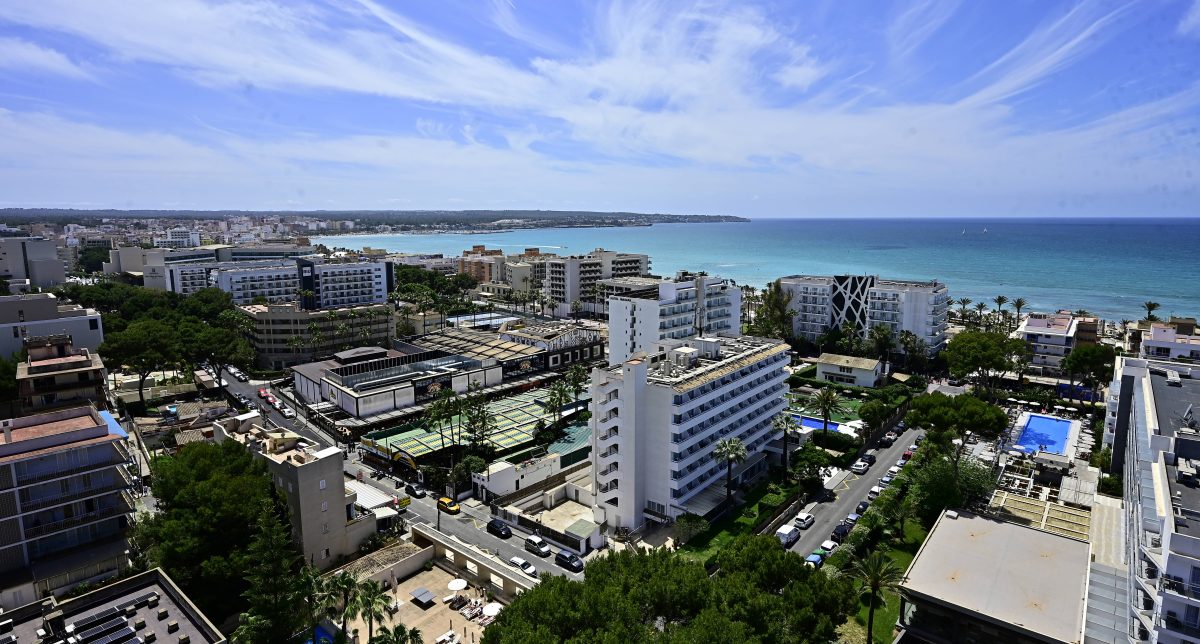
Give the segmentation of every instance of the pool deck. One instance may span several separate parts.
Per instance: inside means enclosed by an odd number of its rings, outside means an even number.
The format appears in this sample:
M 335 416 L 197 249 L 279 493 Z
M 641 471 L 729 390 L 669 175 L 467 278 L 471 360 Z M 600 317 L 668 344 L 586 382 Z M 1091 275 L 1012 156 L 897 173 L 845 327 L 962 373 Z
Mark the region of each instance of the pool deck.
M 1074 459 L 1079 450 L 1079 438 L 1082 426 L 1082 422 L 1048 414 L 1025 411 L 1021 413 L 1015 425 L 1018 430 L 1015 440 L 1019 440 L 1026 427 L 1031 416 L 1039 416 L 1069 423 L 1068 434 L 1064 443 L 1062 455 L 1069 459 Z M 1012 448 L 1021 449 L 1014 442 Z

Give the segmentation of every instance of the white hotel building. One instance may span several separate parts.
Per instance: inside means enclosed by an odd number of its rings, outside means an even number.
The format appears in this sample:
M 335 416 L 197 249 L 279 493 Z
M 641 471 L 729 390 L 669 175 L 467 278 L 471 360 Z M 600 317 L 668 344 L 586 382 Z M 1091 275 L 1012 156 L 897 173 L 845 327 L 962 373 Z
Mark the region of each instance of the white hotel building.
M 864 336 L 875 326 L 888 326 L 896 337 L 903 331 L 910 331 L 922 339 L 928 346 L 930 354 L 940 351 L 946 344 L 947 316 L 951 301 L 946 285 L 937 281 L 890 280 L 867 275 L 810 276 L 798 275 L 780 278 L 781 287 L 791 295 L 790 309 L 796 313 L 793 319 L 794 333 L 813 342 L 828 329 L 852 322 Z
M 774 438 L 771 419 L 786 407 L 788 345 L 774 339 L 744 338 L 700 338 L 660 343 L 650 355 L 634 358 L 606 369 L 594 369 L 591 382 L 592 483 L 595 493 L 594 520 L 610 530 L 640 528 L 648 520 L 666 522 L 688 511 L 703 516 L 718 506 L 724 498 L 725 465 L 712 455 L 718 440 L 738 437 L 748 450 L 748 460 L 734 468 L 735 484 L 766 469 L 768 446 Z
M 1017 332 L 1019 337 L 1026 342 L 1031 354 L 1029 368 L 1031 372 L 1047 376 L 1057 376 L 1062 374 L 1061 366 L 1064 359 L 1076 345 L 1076 336 L 1078 329 L 1078 320 L 1070 314 L 1062 313 L 1031 313 L 1022 323 Z
M 607 300 L 609 319 L 609 360 L 611 364 L 620 364 L 639 352 L 647 351 L 657 342 L 664 340 L 680 340 L 701 335 L 740 335 L 741 289 L 717 277 L 680 272 L 673 281 L 663 281 L 654 286 L 612 297 Z
M 549 256 L 544 259 L 546 276 L 542 286 L 544 292 L 558 303 L 553 312 L 554 316 L 565 317 L 571 316 L 571 303 L 577 299 L 584 305 L 584 311 L 596 312 L 596 305 L 592 303 L 591 286 L 603 280 L 618 277 L 643 277 L 649 275 L 650 263 L 649 255 L 625 253 L 597 249 L 584 255 L 572 256 Z
M 231 294 L 235 305 L 248 305 L 263 297 L 270 303 L 298 301 L 300 291 L 310 291 L 313 295 L 304 308 L 329 308 L 384 303 L 393 284 L 392 266 L 386 262 L 327 263 L 315 257 L 273 260 L 166 265 L 165 270 L 165 289 L 189 296 L 200 289 L 214 287 Z

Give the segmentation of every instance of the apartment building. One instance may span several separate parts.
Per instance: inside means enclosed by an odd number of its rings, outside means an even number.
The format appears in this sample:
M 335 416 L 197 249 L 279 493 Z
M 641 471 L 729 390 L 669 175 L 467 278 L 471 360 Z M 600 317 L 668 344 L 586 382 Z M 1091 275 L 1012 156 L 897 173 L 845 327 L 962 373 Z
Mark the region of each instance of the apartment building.
M 739 335 L 740 329 L 741 289 L 718 277 L 681 272 L 672 281 L 660 281 L 654 286 L 613 296 L 606 301 L 609 323 L 609 359 L 611 364 L 620 364 L 639 352 L 649 351 L 656 342 L 667 340 L 680 340 L 698 336 Z M 620 285 L 621 281 L 607 280 L 609 287 Z
M 299 286 L 301 290 L 312 293 L 311 301 L 300 300 L 308 308 L 330 308 L 382 303 L 386 303 L 395 283 L 392 265 L 386 262 L 356 262 L 332 263 L 310 258 L 295 259 L 299 274 Z
M 18 364 L 15 378 L 22 407 L 26 411 L 72 404 L 76 405 L 91 404 L 101 409 L 107 409 L 106 388 L 107 373 L 100 356 L 86 348 L 75 349 L 70 335 L 49 336 L 25 338 L 26 360 Z
M 381 304 L 350 306 L 333 309 L 308 310 L 295 303 L 249 304 L 238 307 L 254 321 L 249 339 L 258 357 L 258 366 L 268 369 L 280 369 L 317 359 L 350 348 L 360 346 L 390 346 L 396 330 L 396 314 L 392 304 Z
M 946 341 L 947 316 L 951 300 L 946 285 L 936 281 L 918 281 L 886 279 L 870 275 L 805 276 L 797 275 L 779 279 L 780 285 L 791 297 L 789 308 L 794 312 L 793 329 L 795 335 L 813 341 L 830 329 L 852 323 L 864 337 L 874 326 L 887 326 L 896 337 L 903 331 L 912 332 L 925 342 L 931 355 L 944 348 Z
M 76 349 L 85 348 L 94 353 L 105 339 L 101 315 L 93 309 L 86 309 L 78 305 L 62 303 L 53 293 L 39 293 L 6 296 L 0 296 L 0 355 L 8 357 L 18 353 L 23 348 L 24 338 L 32 336 L 70 335 Z
M 194 248 L 144 248 L 136 246 L 120 247 L 109 252 L 109 261 L 102 265 L 102 272 L 116 274 L 125 274 L 143 279 L 147 287 L 167 290 L 166 266 L 189 263 L 277 260 L 309 256 L 315 254 L 315 249 L 307 244 L 260 244 L 236 246 L 224 244 L 213 244 Z
M 125 564 L 123 535 L 135 504 L 128 491 L 134 480 L 127 468 L 134 462 L 126 445 L 128 435 L 108 413 L 82 406 L 0 421 L 3 441 L 0 445 L 0 551 L 0 573 L 5 573 L 3 597 L 6 605 L 20 605 L 42 596 L 14 597 L 11 589 L 33 584 L 41 593 L 84 580 L 75 573 L 86 569 L 88 577 L 114 573 Z
M 49 288 L 66 282 L 66 264 L 60 254 L 56 241 L 39 237 L 0 237 L 0 278 L 10 281 L 28 280 L 30 285 L 36 287 Z
M 1147 328 L 1139 332 L 1138 355 L 1145 358 L 1163 359 L 1200 362 L 1200 333 L 1196 333 L 1196 320 L 1192 318 L 1173 318 L 1166 322 L 1148 323 Z
M 780 341 L 743 337 L 739 338 L 699 338 L 659 343 L 651 352 L 604 369 L 593 369 L 590 387 L 592 486 L 597 498 L 593 510 L 595 523 L 608 525 L 609 530 L 641 528 L 647 520 L 666 522 L 685 512 L 706 516 L 723 501 L 726 466 L 712 454 L 718 440 L 737 437 L 745 446 L 749 457 L 732 472 L 735 486 L 767 469 L 768 447 L 774 437 L 771 419 L 786 407 L 788 346 Z
M 1052 377 L 1063 375 L 1061 367 L 1063 361 L 1076 345 L 1076 337 L 1078 330 L 1078 322 L 1070 313 L 1032 313 L 1022 321 L 1017 333 L 1019 338 L 1025 341 L 1031 354 L 1029 372 Z
M 649 275 L 650 261 L 648 255 L 615 252 L 599 248 L 585 255 L 565 256 L 544 256 L 545 276 L 542 285 L 543 292 L 557 303 L 551 314 L 560 317 L 567 317 L 572 314 L 571 303 L 579 299 L 587 313 L 597 313 L 603 308 L 592 301 L 592 287 L 603 280 L 618 277 L 643 277 Z
M 243 305 L 262 299 L 272 302 L 300 301 L 307 308 L 329 308 L 386 302 L 394 281 L 391 265 L 386 262 L 327 262 L 318 257 L 270 260 L 184 263 L 163 266 L 165 289 L 185 295 L 189 295 L 203 288 L 217 288 L 231 294 L 234 304 Z
M 450 257 L 444 257 L 442 253 L 432 254 L 416 254 L 403 253 L 389 255 L 386 260 L 396 265 L 415 266 L 447 275 L 458 273 L 458 258 Z
M 367 537 L 375 533 L 377 525 L 375 514 L 357 509 L 357 494 L 345 484 L 343 451 L 336 446 L 325 448 L 308 444 L 302 436 L 285 429 L 265 429 L 259 423 L 258 413 L 251 413 L 215 423 L 213 433 L 221 439 L 231 439 L 243 444 L 255 455 L 264 459 L 275 486 L 286 498 L 290 511 L 294 540 L 300 548 L 304 561 L 323 571 L 338 565 L 344 557 L 353 554 Z
M 1117 357 L 1106 406 L 1105 441 L 1113 447 L 1112 471 L 1123 473 L 1128 606 L 1127 611 L 1129 640 L 1176 644 L 1200 641 L 1200 467 L 1200 368 L 1189 364 L 1130 357 Z
M 187 228 L 178 227 L 164 231 L 159 235 L 155 235 L 152 239 L 152 245 L 156 248 L 182 248 L 199 247 L 201 243 L 200 233 Z

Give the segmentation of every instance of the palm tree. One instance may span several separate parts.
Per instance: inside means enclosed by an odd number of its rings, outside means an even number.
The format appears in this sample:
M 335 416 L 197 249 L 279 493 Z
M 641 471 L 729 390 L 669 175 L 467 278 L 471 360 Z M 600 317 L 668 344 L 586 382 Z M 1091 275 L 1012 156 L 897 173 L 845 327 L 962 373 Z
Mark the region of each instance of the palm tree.
M 747 449 L 740 439 L 736 438 L 727 438 L 717 442 L 713 452 L 715 458 L 719 461 L 723 461 L 726 465 L 727 469 L 726 478 L 726 499 L 730 499 L 732 488 L 732 469 L 734 465 L 745 461 L 748 456 Z
M 783 463 L 785 476 L 789 476 L 790 468 L 789 458 L 790 456 L 789 441 L 791 432 L 795 429 L 795 425 L 790 415 L 785 411 L 777 414 L 772 421 L 773 429 L 781 433 L 783 440 Z
M 1146 315 L 1145 320 L 1151 322 L 1158 321 L 1158 317 L 1153 313 L 1160 308 L 1160 304 L 1152 301 L 1147 301 L 1142 304 L 1146 311 Z
M 312 633 L 312 642 L 317 642 L 317 629 L 322 619 L 328 615 L 333 604 L 333 596 L 330 591 L 330 586 L 319 570 L 310 565 L 306 565 L 301 571 L 300 575 L 296 581 L 296 590 L 297 598 L 302 606 L 302 616 L 307 630 Z
M 1015 322 L 1018 326 L 1021 322 L 1021 318 L 1020 320 L 1022 310 L 1027 306 L 1028 302 L 1022 297 L 1017 297 L 1011 302 L 1015 310 L 1015 316 L 1016 314 Z
M 979 325 L 982 326 L 984 318 L 984 313 L 987 309 L 986 303 L 982 302 L 977 302 L 974 307 L 976 311 L 976 320 Z
M 555 424 L 561 420 L 562 407 L 572 401 L 569 385 L 563 380 L 559 380 L 550 385 L 546 404 L 553 410 L 555 417 Z
M 382 625 L 379 634 L 369 640 L 369 644 L 409 644 L 409 637 L 407 629 L 402 625 L 398 625 L 394 628 Z M 414 644 L 420 644 L 419 640 Z
M 974 302 L 971 298 L 962 297 L 955 302 L 960 308 L 960 322 L 966 323 L 967 308 Z
M 895 591 L 904 580 L 904 572 L 888 557 L 882 552 L 876 551 L 867 556 L 856 561 L 850 569 L 850 575 L 862 583 L 861 594 L 867 598 L 869 602 L 866 642 L 873 642 L 873 621 L 877 600 L 887 603 L 885 599 L 881 596 L 884 591 Z
M 997 295 L 993 300 L 996 306 L 996 312 L 998 317 L 1002 313 L 1004 305 L 1008 302 L 1008 297 L 1001 295 Z
M 348 622 L 356 616 L 359 590 L 359 585 L 356 577 L 347 572 L 343 571 L 328 579 L 329 590 L 333 595 L 340 598 L 338 616 L 341 620 L 341 629 L 343 633 L 348 633 Z
M 892 329 L 888 325 L 879 324 L 870 329 L 868 336 L 875 353 L 879 356 L 880 360 L 886 361 L 888 356 L 895 347 L 896 344 Z
M 823 421 L 823 430 L 827 432 L 831 416 L 835 414 L 846 414 L 848 410 L 843 402 L 841 397 L 836 390 L 831 387 L 827 387 L 816 393 L 810 400 L 810 409 L 820 415 Z
M 357 605 L 358 613 L 368 621 L 368 642 L 374 638 L 374 625 L 376 620 L 382 621 L 385 617 L 387 608 L 389 604 L 387 592 L 380 583 L 369 578 L 360 585 Z

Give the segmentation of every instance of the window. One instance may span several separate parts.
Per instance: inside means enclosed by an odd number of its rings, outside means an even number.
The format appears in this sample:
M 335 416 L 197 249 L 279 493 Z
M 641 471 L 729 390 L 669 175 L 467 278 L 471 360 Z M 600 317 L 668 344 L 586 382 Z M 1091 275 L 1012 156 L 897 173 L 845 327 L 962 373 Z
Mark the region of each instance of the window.
M 322 552 L 322 559 L 328 559 L 330 555 L 330 552 L 328 548 L 324 548 Z
M 329 524 L 327 523 L 323 523 L 322 526 L 322 533 L 324 534 L 328 534 L 329 530 Z
M 287 484 L 287 488 L 289 493 L 293 492 L 293 487 L 291 482 L 288 482 Z
M 89 330 L 98 330 L 99 326 L 99 320 L 95 319 L 89 319 Z
M 322 512 L 326 512 L 328 508 L 328 502 L 326 501 L 322 501 L 321 506 L 321 510 Z
M 322 478 L 319 482 L 319 489 L 324 490 L 326 489 L 326 480 Z

